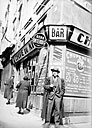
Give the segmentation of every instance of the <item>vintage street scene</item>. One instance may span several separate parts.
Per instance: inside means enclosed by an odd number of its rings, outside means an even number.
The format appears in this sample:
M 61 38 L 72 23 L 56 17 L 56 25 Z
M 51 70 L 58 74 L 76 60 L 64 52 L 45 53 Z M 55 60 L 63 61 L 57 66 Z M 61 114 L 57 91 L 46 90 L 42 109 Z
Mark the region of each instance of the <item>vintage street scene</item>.
M 0 128 L 92 128 L 92 0 L 0 0 Z

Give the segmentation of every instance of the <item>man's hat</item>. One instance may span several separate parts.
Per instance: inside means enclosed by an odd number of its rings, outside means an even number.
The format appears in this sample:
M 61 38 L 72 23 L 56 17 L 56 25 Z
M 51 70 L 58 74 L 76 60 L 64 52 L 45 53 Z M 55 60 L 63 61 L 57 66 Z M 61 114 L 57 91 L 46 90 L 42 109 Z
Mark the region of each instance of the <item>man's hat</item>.
M 50 70 L 53 72 L 61 73 L 60 72 L 58 68 L 54 68 Z

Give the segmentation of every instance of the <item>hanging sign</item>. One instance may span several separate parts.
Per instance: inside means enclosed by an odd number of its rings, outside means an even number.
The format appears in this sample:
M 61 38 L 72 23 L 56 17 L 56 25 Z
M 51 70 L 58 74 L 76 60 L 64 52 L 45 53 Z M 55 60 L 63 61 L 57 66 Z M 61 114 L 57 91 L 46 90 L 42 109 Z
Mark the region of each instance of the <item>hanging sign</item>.
M 67 32 L 66 26 L 49 26 L 49 39 L 54 40 L 60 40 L 64 39 L 65 41 Z
M 46 39 L 46 38 L 44 34 L 42 33 L 38 33 L 34 35 L 33 40 L 37 48 L 38 47 L 43 47 L 44 43 L 45 45 Z
M 42 48 L 43 47 L 45 42 L 45 38 L 44 35 L 40 33 L 41 34 L 37 34 L 24 45 L 12 58 L 12 62 L 15 63 L 16 63 L 22 59 L 30 53 L 35 51 L 33 50 L 36 50 L 37 48 L 37 50 Z

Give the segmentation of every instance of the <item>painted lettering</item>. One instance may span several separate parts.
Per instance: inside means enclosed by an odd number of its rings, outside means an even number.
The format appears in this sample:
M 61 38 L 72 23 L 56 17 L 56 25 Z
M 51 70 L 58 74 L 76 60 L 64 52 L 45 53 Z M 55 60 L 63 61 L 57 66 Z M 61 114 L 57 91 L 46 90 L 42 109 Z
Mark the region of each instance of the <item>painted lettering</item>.
M 61 28 L 60 33 L 60 37 L 64 37 L 64 30 L 65 29 Z
M 26 46 L 24 49 L 24 53 L 27 54 L 28 52 L 28 48 Z
M 34 47 L 33 41 L 32 41 L 27 45 L 29 46 L 29 50 L 32 50 Z
M 56 36 L 55 35 L 55 30 L 56 29 L 52 28 L 52 37 Z
M 84 34 L 80 33 L 77 39 L 77 41 L 82 42 L 83 42 L 83 39 L 82 39 L 84 36 Z
M 21 51 L 21 56 L 24 56 L 24 52 L 22 48 Z
M 89 46 L 90 44 L 90 40 L 88 36 L 87 35 L 84 43 L 84 44 Z
M 15 58 L 12 58 L 13 63 L 15 63 L 19 61 L 20 60 L 29 53 L 33 51 L 34 51 L 35 48 L 39 48 L 43 47 L 44 41 L 43 40 L 35 39 L 35 42 L 34 40 L 30 40 L 18 53 L 13 57 Z
M 64 29 L 62 28 L 52 28 L 52 37 L 64 37 Z
M 86 46 L 90 47 L 91 43 L 91 38 L 88 36 L 86 36 L 82 33 L 80 33 L 77 39 L 77 41 L 81 43 Z
M 57 28 L 56 35 L 56 37 L 59 37 L 59 28 Z

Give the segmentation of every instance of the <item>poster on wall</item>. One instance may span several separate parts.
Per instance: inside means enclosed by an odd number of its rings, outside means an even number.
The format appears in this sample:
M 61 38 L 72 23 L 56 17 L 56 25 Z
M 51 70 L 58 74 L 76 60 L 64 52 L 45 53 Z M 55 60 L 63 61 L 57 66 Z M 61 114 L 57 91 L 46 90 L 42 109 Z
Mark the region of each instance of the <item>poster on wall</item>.
M 60 46 L 56 45 L 58 46 L 52 46 L 52 50 L 53 48 L 51 55 L 52 53 L 50 60 L 50 65 L 49 76 L 53 75 L 52 74 L 51 69 L 54 68 L 58 68 L 60 72 L 59 75 L 60 77 L 64 77 L 64 61 L 65 57 L 64 59 L 65 53 L 65 51 L 66 47 L 64 46 Z
M 91 89 L 90 84 L 92 77 L 91 68 L 92 70 L 92 58 L 89 57 L 80 53 L 80 54 L 76 52 L 68 50 L 66 52 L 66 58 L 65 69 L 65 73 L 66 89 L 66 94 L 70 95 L 85 96 L 83 97 L 90 96 L 91 93 L 90 90 Z

